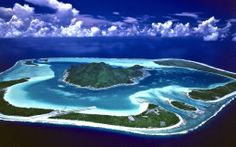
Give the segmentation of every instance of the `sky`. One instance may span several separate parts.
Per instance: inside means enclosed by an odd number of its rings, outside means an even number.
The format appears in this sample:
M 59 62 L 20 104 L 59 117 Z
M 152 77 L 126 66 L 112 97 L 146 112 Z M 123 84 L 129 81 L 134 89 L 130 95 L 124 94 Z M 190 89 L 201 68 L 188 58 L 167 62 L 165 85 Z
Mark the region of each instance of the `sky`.
M 200 0 L 196 1 L 184 0 L 121 0 L 3 0 L 0 4 L 0 38 L 34 37 L 98 37 L 103 36 L 108 37 L 121 36 L 119 37 L 136 36 L 151 36 L 163 38 L 184 37 L 184 38 L 191 37 L 200 38 L 205 41 L 219 41 L 227 39 L 234 41 L 236 41 L 236 0 Z

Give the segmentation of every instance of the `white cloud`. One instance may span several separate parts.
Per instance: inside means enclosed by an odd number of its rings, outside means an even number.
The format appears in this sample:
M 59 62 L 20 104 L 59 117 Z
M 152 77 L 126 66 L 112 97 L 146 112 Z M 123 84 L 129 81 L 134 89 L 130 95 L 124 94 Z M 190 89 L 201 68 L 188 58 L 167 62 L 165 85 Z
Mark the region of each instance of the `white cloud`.
M 11 19 L 9 21 L 2 25 L 2 27 L 5 29 L 1 30 L 1 33 L 0 34 L 4 34 L 4 37 L 8 38 L 11 37 L 18 37 L 22 35 L 24 33 L 20 30 L 22 30 L 24 26 L 24 23 L 22 19 L 17 17 L 18 16 L 13 15 Z
M 56 0 L 25 0 L 36 5 L 49 7 L 56 10 L 55 14 L 35 14 L 34 8 L 26 4 L 23 5 L 16 3 L 13 8 L 8 8 L 0 7 L 0 13 L 9 16 L 1 18 L 0 14 L 0 38 L 9 37 L 81 37 L 104 36 L 145 36 L 168 37 L 182 37 L 191 36 L 201 38 L 206 41 L 213 41 L 225 38 L 230 35 L 230 29 L 235 21 L 234 19 L 229 20 L 225 25 L 218 26 L 218 20 L 213 17 L 203 21 L 197 22 L 198 24 L 185 23 L 185 24 L 178 21 L 169 20 L 165 22 L 151 22 L 154 18 L 150 19 L 150 16 L 144 16 L 149 19 L 145 19 L 130 17 L 120 17 L 120 20 L 112 21 L 108 20 L 103 17 L 96 18 L 90 15 L 78 14 L 78 12 L 71 4 L 60 2 Z M 197 18 L 198 17 L 186 12 L 175 14 L 181 16 L 193 17 Z M 236 36 L 234 33 L 232 41 L 236 41 Z
M 219 32 L 220 30 L 216 25 L 217 21 L 218 22 L 220 21 L 214 18 L 216 17 L 212 17 L 208 19 L 204 21 L 203 21 L 199 24 L 198 25 L 198 26 L 194 28 L 194 32 L 198 34 L 203 35 L 203 39 L 206 41 L 213 41 L 218 40 L 219 36 Z
M 29 6 L 29 5 L 26 4 L 22 5 L 21 5 L 17 3 L 16 2 L 12 10 L 14 15 L 18 16 L 16 17 L 25 18 L 31 16 L 34 14 L 34 8 Z
M 56 10 L 58 14 L 62 15 L 73 14 L 71 15 L 75 16 L 79 14 L 79 11 L 76 9 L 72 7 L 74 6 L 70 5 L 72 4 L 60 2 L 56 0 L 24 0 L 26 1 L 33 4 L 43 6 L 45 6 Z
M 13 8 L 10 8 L 0 7 L 0 11 L 1 15 L 6 16 L 11 16 L 15 15 L 15 16 L 23 18 L 28 17 L 34 14 L 34 8 L 29 6 L 28 4 L 20 5 L 22 4 L 16 3 L 15 3 Z
M 181 23 L 177 24 L 174 28 L 174 34 L 175 32 L 174 36 L 176 37 L 181 36 L 189 36 L 191 34 L 190 25 L 189 23 L 184 24 Z
M 212 31 L 217 30 L 217 27 L 215 27 L 215 24 L 219 21 L 214 18 L 216 17 L 212 17 L 208 19 L 204 21 L 203 21 L 197 25 L 199 26 L 197 27 L 196 27 L 193 29 L 197 32 L 204 33 L 205 32 L 209 32 L 209 30 Z
M 174 22 L 170 20 L 163 23 L 159 22 L 148 25 L 141 27 L 139 23 L 131 25 L 124 23 L 119 24 L 115 22 L 111 24 L 103 22 L 99 23 L 95 21 L 94 23 L 89 23 L 90 25 L 84 23 L 85 19 L 81 20 L 79 16 L 72 19 L 69 25 L 61 25 L 56 21 L 48 19 L 44 19 L 44 20 L 40 17 L 34 17 L 30 19 L 22 19 L 14 15 L 9 21 L 0 20 L 0 33 L 1 37 L 18 37 L 22 36 L 45 37 L 78 37 L 101 36 L 142 36 L 177 37 L 184 37 L 189 36 L 202 37 L 206 41 L 213 41 L 223 37 L 230 30 L 225 28 L 229 28 L 232 26 L 227 24 L 224 28 L 218 28 L 215 24 L 219 21 L 213 17 L 201 22 L 195 27 L 191 27 L 190 23 L 185 24 L 178 22 Z M 96 24 L 92 26 L 92 24 Z
M 120 13 L 118 12 L 113 12 L 114 15 L 120 15 Z
M 164 23 L 159 23 L 161 22 L 157 23 L 152 23 L 152 28 L 153 28 L 155 32 L 160 33 L 162 37 L 166 37 L 169 36 L 170 33 L 174 31 L 171 29 L 172 27 L 173 22 L 172 21 L 168 21 Z
M 12 16 L 13 15 L 13 11 L 12 8 L 10 8 L 0 7 L 0 14 L 4 16 Z
M 227 38 L 225 37 L 229 36 L 230 30 L 232 26 L 232 22 L 228 21 L 225 26 L 226 27 L 219 28 L 219 33 L 220 31 L 219 36 L 219 38 Z
M 159 34 L 163 37 L 181 37 L 190 35 L 191 31 L 190 33 L 190 27 L 189 23 L 184 24 L 180 23 L 179 23 L 175 25 L 172 24 L 174 23 L 170 20 L 163 23 L 152 23 L 152 28 L 153 28 L 155 33 L 158 34 Z
M 228 22 L 232 23 L 236 23 L 236 18 L 231 18 L 233 19 L 229 19 Z
M 177 16 L 186 17 L 191 17 L 197 19 L 199 17 L 196 13 L 186 12 L 182 12 L 180 13 L 176 13 L 173 15 Z
M 100 29 L 97 27 L 93 27 L 89 30 L 91 31 L 91 36 L 95 36 L 99 34 L 100 33 Z
M 125 17 L 123 21 L 123 22 L 133 24 L 138 22 L 139 21 L 135 18 L 131 17 Z
M 75 19 L 81 21 L 83 21 L 84 25 L 92 27 L 90 26 L 92 26 L 100 24 L 101 25 L 106 25 L 110 23 L 108 20 L 95 18 L 93 16 L 89 15 L 78 15 L 78 16 L 73 19 Z
M 107 29 L 109 30 L 107 31 L 112 32 L 117 30 L 117 26 L 112 26 Z
M 37 19 L 34 19 L 31 21 L 29 26 L 25 33 L 25 35 L 29 34 L 33 34 L 34 37 L 43 37 L 41 36 L 46 35 L 46 31 L 50 30 L 46 27 L 46 26 L 45 22 L 40 20 L 36 18 Z
M 236 41 L 236 33 L 235 32 L 232 36 L 232 38 L 233 36 L 232 41 Z
M 209 35 L 203 36 L 203 39 L 206 41 L 214 41 L 218 40 L 219 36 L 219 33 L 218 32 L 214 32 Z
M 59 29 L 61 29 L 61 35 L 64 36 L 68 36 L 70 37 L 75 36 L 79 37 L 77 36 L 81 36 L 82 31 L 81 27 L 82 29 L 83 22 L 81 21 L 75 21 L 77 22 L 73 22 L 67 27 L 63 27 L 63 26 Z

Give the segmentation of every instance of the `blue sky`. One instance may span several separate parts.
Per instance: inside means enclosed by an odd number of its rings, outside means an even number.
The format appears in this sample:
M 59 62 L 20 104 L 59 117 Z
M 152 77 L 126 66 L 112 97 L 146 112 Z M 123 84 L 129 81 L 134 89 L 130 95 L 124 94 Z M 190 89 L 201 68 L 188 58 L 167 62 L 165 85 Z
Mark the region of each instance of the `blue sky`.
M 231 39 L 232 41 L 236 41 L 236 0 L 200 0 L 196 1 L 184 0 L 179 1 L 175 0 L 121 0 L 36 0 L 9 0 L 0 3 L 0 37 L 3 38 L 26 37 L 75 37 L 114 36 L 143 36 L 166 37 L 194 37 L 201 38 L 206 41 L 218 41 L 226 39 Z

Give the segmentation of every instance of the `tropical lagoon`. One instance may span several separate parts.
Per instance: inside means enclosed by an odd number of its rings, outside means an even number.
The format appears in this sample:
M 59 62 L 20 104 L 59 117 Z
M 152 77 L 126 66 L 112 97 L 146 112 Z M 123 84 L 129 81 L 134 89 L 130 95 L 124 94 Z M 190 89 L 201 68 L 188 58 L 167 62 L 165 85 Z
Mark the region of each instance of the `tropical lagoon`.
M 7 113 L 0 118 L 4 120 L 38 122 L 96 127 L 123 131 L 149 135 L 166 135 L 186 133 L 197 128 L 202 125 L 215 115 L 225 106 L 235 98 L 235 74 L 203 64 L 186 60 L 178 59 L 132 59 L 100 58 L 41 58 L 35 59 L 19 60 L 12 68 L 0 74 L 0 81 L 4 82 L 25 79 L 24 81 L 13 84 L 5 89 L 4 100 L 16 108 L 27 110 L 28 109 L 37 109 L 36 113 L 25 117 L 20 114 L 8 116 Z M 115 68 L 128 68 L 137 65 L 142 67 L 145 72 L 144 76 L 131 84 L 121 84 L 99 89 L 77 86 L 64 81 L 66 71 L 73 65 L 78 65 L 96 63 L 101 63 L 101 62 Z M 222 88 L 218 87 L 228 87 L 229 91 L 222 92 Z M 203 91 L 206 96 L 196 95 Z M 209 97 L 213 90 L 215 94 L 214 97 Z M 110 119 L 114 121 L 107 121 Z

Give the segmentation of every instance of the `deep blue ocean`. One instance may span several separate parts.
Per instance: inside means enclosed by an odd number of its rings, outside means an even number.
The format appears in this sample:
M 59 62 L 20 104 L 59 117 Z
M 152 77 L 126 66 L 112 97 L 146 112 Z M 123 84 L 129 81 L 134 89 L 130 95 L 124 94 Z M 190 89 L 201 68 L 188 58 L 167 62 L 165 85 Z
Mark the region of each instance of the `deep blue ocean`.
M 114 38 L 32 38 L 0 39 L 0 70 L 1 72 L 12 66 L 17 61 L 21 59 L 51 57 L 95 57 L 118 58 L 147 58 L 151 59 L 162 58 L 181 58 L 201 62 L 223 69 L 236 72 L 236 43 L 228 40 L 213 42 L 206 42 L 201 40 L 195 39 L 176 38 L 162 39 L 142 37 L 136 38 L 119 38 Z M 236 146 L 235 136 L 236 126 L 236 101 L 233 101 L 216 116 L 203 126 L 197 130 L 188 134 L 183 135 L 155 137 L 145 136 L 109 130 L 80 127 L 66 126 L 56 126 L 44 124 L 16 123 L 0 122 L 0 143 L 10 144 L 13 146 L 62 146 L 66 145 L 71 147 L 80 145 L 87 146 L 159 146 L 163 147 L 170 146 L 182 147 L 187 146 Z

